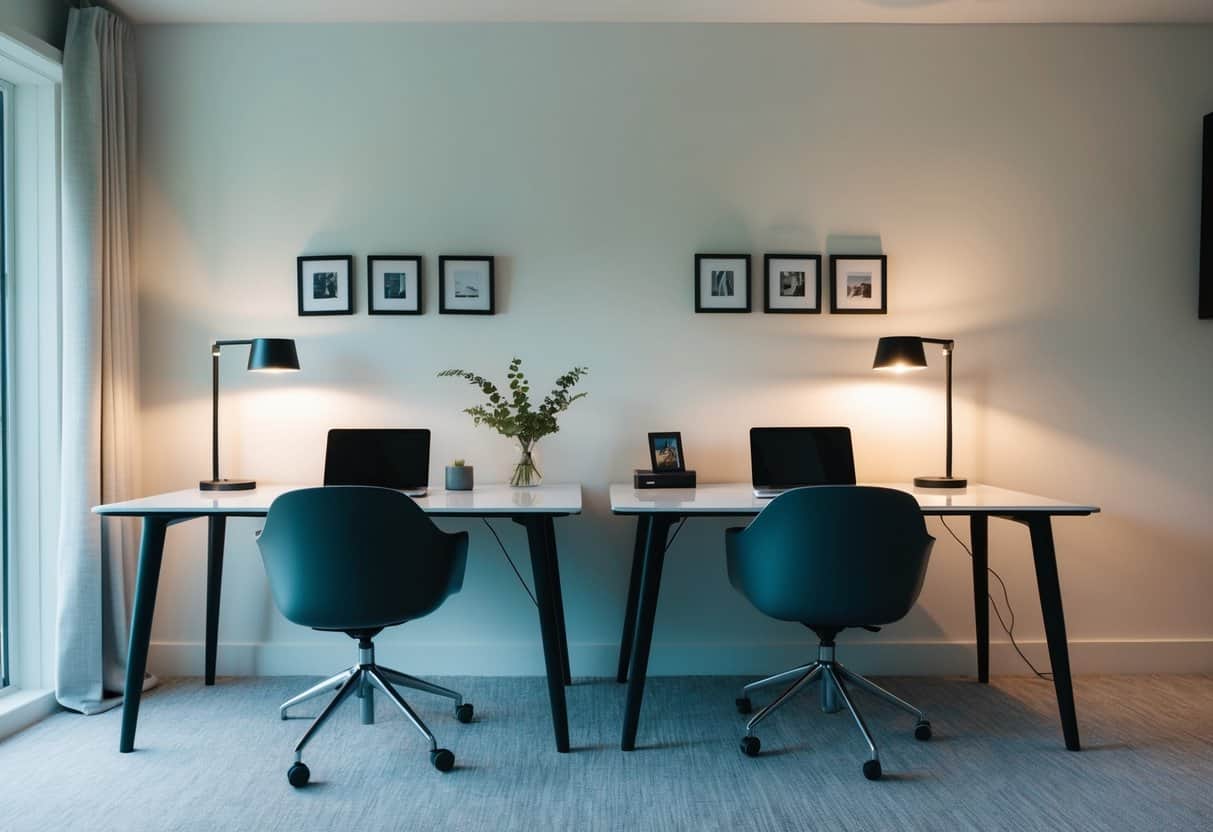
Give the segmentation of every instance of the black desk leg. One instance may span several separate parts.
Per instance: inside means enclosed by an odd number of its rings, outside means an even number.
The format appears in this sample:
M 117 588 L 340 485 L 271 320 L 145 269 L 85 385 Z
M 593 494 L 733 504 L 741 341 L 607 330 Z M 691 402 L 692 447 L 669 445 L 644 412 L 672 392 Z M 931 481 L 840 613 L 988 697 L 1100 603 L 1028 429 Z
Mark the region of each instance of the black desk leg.
M 208 519 L 208 543 L 207 576 L 205 656 L 205 685 L 214 685 L 215 679 L 219 614 L 223 563 L 225 546 L 226 515 L 210 515 Z
M 170 517 L 145 516 L 142 521 L 142 531 L 126 671 L 119 752 L 126 753 L 133 751 L 138 715 L 146 668 L 157 588 L 162 560 L 166 530 Z
M 1050 516 L 1032 516 L 1027 522 L 1029 527 L 1038 586 L 1054 684 L 1066 748 L 1073 751 L 1081 750 L 1073 692 L 1061 593 Z
M 533 516 L 523 516 L 514 519 L 527 530 L 541 633 L 557 752 L 569 752 L 568 721 L 556 609 L 556 596 L 553 591 L 550 566 L 555 555 L 548 552 L 549 543 L 555 539 L 550 530 L 553 522 L 551 517 Z
M 638 515 L 627 600 L 620 643 L 619 657 L 616 680 L 620 683 L 627 682 L 629 665 L 631 658 L 636 627 L 636 617 L 639 598 L 647 531 L 650 521 L 650 515 Z
M 970 539 L 972 554 L 973 586 L 978 676 L 979 683 L 989 683 L 989 592 L 988 569 L 988 516 L 983 514 L 970 515 Z
M 549 558 L 550 582 L 553 599 L 553 606 L 555 611 L 562 670 L 563 685 L 572 685 L 567 636 L 565 612 L 562 593 L 562 584 L 559 569 L 556 541 L 554 531 L 554 523 L 550 521 L 544 524 L 547 538 L 547 550 Z
M 661 514 L 652 516 L 646 532 L 645 553 L 636 623 L 636 629 L 630 674 L 627 691 L 621 747 L 625 751 L 634 750 L 639 717 L 643 699 L 657 603 L 669 529 L 677 518 L 673 515 Z

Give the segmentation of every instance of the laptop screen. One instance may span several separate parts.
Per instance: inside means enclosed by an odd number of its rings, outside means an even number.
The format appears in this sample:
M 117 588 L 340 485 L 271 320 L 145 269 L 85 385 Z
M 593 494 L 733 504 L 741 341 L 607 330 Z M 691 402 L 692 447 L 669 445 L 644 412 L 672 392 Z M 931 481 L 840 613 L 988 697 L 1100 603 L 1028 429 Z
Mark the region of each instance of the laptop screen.
M 754 487 L 783 489 L 810 485 L 852 485 L 856 483 L 850 429 L 845 427 L 799 427 L 771 428 L 751 428 L 750 434 L 752 477 Z
M 420 489 L 428 485 L 430 434 L 429 429 L 331 429 L 328 434 L 324 476 L 324 485 L 352 485 L 375 486 L 400 490 Z

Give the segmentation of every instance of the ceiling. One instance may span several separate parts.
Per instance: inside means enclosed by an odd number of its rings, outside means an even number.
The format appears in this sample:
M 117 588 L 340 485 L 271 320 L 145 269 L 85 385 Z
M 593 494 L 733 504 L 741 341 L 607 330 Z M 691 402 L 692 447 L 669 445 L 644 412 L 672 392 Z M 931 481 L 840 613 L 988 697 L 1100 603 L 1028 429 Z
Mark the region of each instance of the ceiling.
M 464 22 L 531 21 L 592 22 L 752 22 L 997 23 L 1213 23 L 1213 0 L 111 0 L 111 4 L 138 23 L 189 22 L 372 22 L 405 21 Z

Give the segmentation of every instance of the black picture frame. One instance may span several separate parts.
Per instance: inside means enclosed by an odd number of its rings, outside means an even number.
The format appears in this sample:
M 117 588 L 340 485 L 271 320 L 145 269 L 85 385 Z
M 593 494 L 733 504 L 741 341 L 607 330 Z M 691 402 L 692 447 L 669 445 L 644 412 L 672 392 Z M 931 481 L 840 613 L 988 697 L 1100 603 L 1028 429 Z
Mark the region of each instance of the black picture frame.
M 695 255 L 694 284 L 695 313 L 748 313 L 752 312 L 751 269 L 751 256 L 747 254 L 718 254 L 704 253 Z M 702 265 L 705 260 L 728 260 L 737 261 L 744 273 L 744 306 L 731 307 L 711 306 L 705 306 L 702 291 Z
M 424 315 L 424 258 L 420 255 L 367 255 L 366 282 L 368 315 Z M 414 263 L 416 268 L 416 309 L 390 309 L 376 308 L 375 275 L 375 264 L 381 261 L 410 261 Z
M 764 255 L 764 271 L 763 275 L 764 297 L 764 313 L 781 314 L 821 314 L 823 306 L 822 287 L 822 256 L 817 254 L 769 253 Z M 814 306 L 801 308 L 785 307 L 771 307 L 772 262 L 781 260 L 800 260 L 812 262 L 815 279 L 815 296 L 816 302 Z
M 297 257 L 297 300 L 298 316 L 350 315 L 354 314 L 354 255 L 307 255 Z M 331 261 L 343 263 L 345 270 L 344 279 L 346 291 L 346 303 L 344 307 L 325 309 L 306 308 L 304 286 L 306 263 Z M 339 298 L 341 277 L 338 276 L 337 295 Z
M 830 256 L 830 301 L 832 314 L 887 314 L 888 306 L 888 276 L 887 255 L 864 255 L 843 254 Z M 839 305 L 838 276 L 838 264 L 843 261 L 872 261 L 880 264 L 880 307 L 864 308 L 848 308 Z
M 672 472 L 686 472 L 686 460 L 680 432 L 649 432 L 648 437 L 648 443 L 651 467 L 651 471 Z M 657 453 L 657 444 L 658 440 L 673 440 L 677 448 L 677 462 L 675 466 L 659 465 Z
M 450 314 L 491 315 L 495 314 L 495 292 L 494 257 L 481 255 L 439 255 L 439 314 Z M 487 308 L 482 309 L 466 308 L 453 308 L 447 305 L 447 264 L 453 262 L 469 262 L 487 262 L 488 289 Z

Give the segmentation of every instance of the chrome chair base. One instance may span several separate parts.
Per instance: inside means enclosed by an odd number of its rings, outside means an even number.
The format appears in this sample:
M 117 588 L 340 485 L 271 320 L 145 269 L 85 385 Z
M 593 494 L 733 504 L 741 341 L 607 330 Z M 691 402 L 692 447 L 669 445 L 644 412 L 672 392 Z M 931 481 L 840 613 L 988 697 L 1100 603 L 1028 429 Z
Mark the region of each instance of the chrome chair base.
M 317 684 L 283 703 L 279 709 L 280 719 L 288 719 L 288 709 L 336 690 L 335 695 L 314 719 L 295 747 L 295 763 L 287 774 L 292 786 L 305 785 L 311 775 L 302 760 L 302 751 L 333 713 L 353 694 L 361 699 L 362 720 L 364 724 L 374 724 L 374 690 L 378 690 L 394 703 L 417 730 L 428 740 L 432 764 L 443 773 L 454 767 L 454 754 L 448 750 L 439 748 L 434 735 L 396 689 L 395 685 L 454 699 L 456 719 L 465 724 L 473 720 L 473 705 L 464 702 L 461 693 L 377 664 L 374 658 L 374 646 L 368 639 L 359 644 L 359 663 Z
M 757 725 L 815 680 L 819 680 L 822 708 L 826 713 L 840 710 L 835 703 L 839 700 L 850 713 L 869 749 L 869 755 L 863 766 L 864 775 L 869 779 L 879 779 L 881 775 L 878 748 L 862 716 L 854 703 L 845 683 L 849 682 L 870 694 L 911 714 L 916 719 L 914 735 L 919 740 L 930 740 L 932 728 L 922 711 L 866 678 L 846 668 L 834 659 L 834 645 L 820 645 L 818 659 L 812 663 L 791 669 L 745 685 L 741 697 L 736 700 L 738 710 L 746 715 L 752 711 L 750 692 L 794 679 L 794 683 L 750 718 L 740 747 L 747 756 L 757 756 L 761 749 L 761 744 L 753 732 Z

